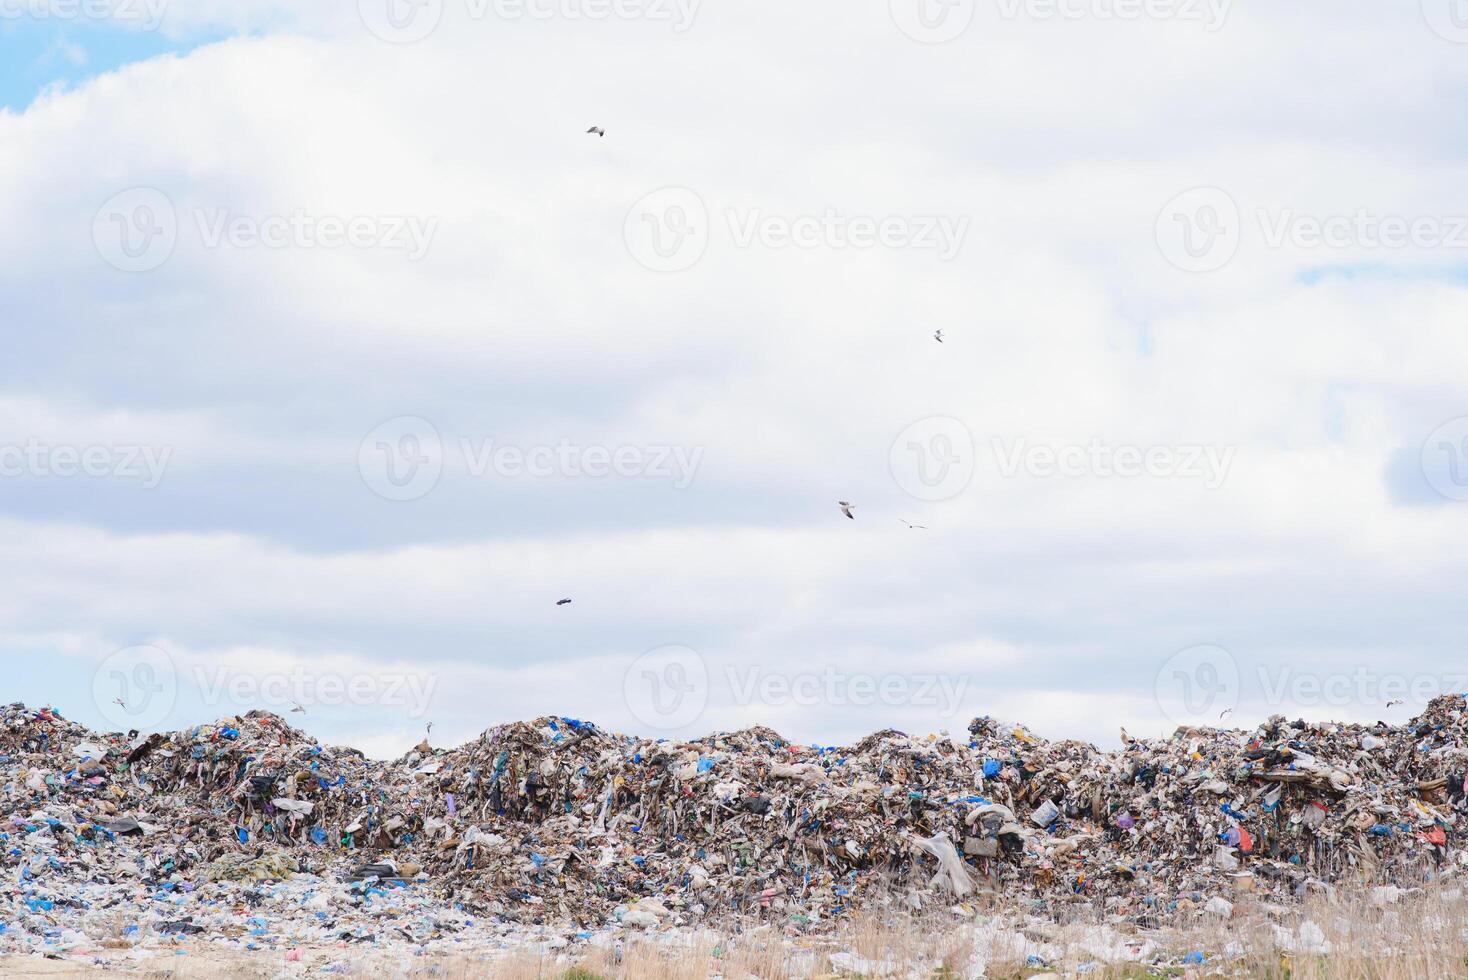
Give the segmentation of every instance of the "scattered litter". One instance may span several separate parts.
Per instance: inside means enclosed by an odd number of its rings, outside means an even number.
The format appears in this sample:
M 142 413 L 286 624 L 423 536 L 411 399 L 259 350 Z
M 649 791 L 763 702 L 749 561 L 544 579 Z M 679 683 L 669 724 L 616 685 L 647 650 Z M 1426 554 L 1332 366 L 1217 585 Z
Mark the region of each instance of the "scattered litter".
M 1019 727 L 978 718 L 963 738 L 881 731 L 850 747 L 796 745 L 761 727 L 686 742 L 640 739 L 560 716 L 497 726 L 457 749 L 420 745 L 399 760 L 375 763 L 353 749 L 322 746 L 272 713 L 256 712 L 173 733 L 96 734 L 48 709 L 4 708 L 0 742 L 6 886 L 0 952 L 83 949 L 128 917 L 132 935 L 198 936 L 282 953 L 313 944 L 373 942 L 386 936 L 418 944 L 459 942 L 476 930 L 552 930 L 536 940 L 549 950 L 604 930 L 665 930 L 743 916 L 780 920 L 787 931 L 819 930 L 899 894 L 910 908 L 947 907 L 975 895 L 1003 897 L 1032 915 L 1057 918 L 1081 902 L 1104 908 L 1111 922 L 1148 926 L 1179 919 L 1230 918 L 1240 900 L 1286 902 L 1365 880 L 1377 905 L 1394 905 L 1421 883 L 1468 863 L 1457 844 L 1456 822 L 1467 809 L 1468 721 L 1463 696 L 1448 696 L 1405 725 L 1312 725 L 1276 717 L 1252 732 L 1186 728 L 1163 740 L 1134 740 L 1111 752 L 1077 741 L 1048 742 Z M 1310 923 L 1280 941 L 1286 949 L 1319 950 L 1324 935 Z

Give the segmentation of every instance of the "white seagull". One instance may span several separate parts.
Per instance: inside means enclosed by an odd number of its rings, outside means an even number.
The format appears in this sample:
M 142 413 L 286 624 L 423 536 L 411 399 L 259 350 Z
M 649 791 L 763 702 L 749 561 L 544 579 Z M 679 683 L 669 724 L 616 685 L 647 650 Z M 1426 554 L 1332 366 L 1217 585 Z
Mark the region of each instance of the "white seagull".
M 838 501 L 838 506 L 843 514 L 850 519 L 854 519 L 854 515 L 852 512 L 856 505 L 846 501 Z

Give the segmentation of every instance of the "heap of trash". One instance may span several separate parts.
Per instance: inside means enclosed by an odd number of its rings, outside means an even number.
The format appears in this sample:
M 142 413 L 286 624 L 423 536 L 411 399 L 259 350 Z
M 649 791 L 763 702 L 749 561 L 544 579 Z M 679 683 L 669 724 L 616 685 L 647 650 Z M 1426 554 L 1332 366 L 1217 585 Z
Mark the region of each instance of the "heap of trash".
M 877 732 L 851 747 L 792 744 L 764 727 L 683 742 L 618 735 L 577 719 L 554 717 L 497 726 L 457 749 L 421 745 L 397 761 L 372 761 L 354 749 L 323 746 L 276 715 L 259 711 L 176 732 L 96 734 L 49 709 L 5 708 L 0 729 L 5 902 L 0 903 L 0 943 L 56 944 L 130 930 L 264 943 L 381 939 L 386 933 L 420 943 L 470 928 L 657 929 L 753 916 L 795 930 L 818 929 L 873 907 L 950 908 L 962 916 L 1005 908 L 1061 920 L 1074 916 L 1147 926 L 1189 917 L 1228 916 L 1239 901 L 1283 902 L 1354 887 L 1382 897 L 1458 874 L 1468 861 L 1455 830 L 1465 808 L 1468 720 L 1464 696 L 1445 696 L 1406 725 L 1310 723 L 1277 717 L 1251 731 L 1182 728 L 1166 739 L 1129 739 L 1118 750 L 1040 738 L 1024 727 L 978 718 L 962 736 Z

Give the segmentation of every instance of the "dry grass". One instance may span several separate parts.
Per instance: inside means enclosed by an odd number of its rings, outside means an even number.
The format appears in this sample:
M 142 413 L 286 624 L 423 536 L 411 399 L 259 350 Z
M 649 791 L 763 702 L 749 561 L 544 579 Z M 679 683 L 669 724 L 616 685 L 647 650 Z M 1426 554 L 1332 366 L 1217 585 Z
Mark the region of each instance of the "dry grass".
M 336 975 L 353 978 L 404 977 L 458 980 L 481 977 L 529 980 L 806 980 L 813 978 L 880 976 L 942 980 L 1021 980 L 1047 974 L 1091 980 L 1138 980 L 1145 977 L 1244 977 L 1271 980 L 1468 980 L 1468 904 L 1455 889 L 1429 888 L 1393 904 L 1375 904 L 1367 892 L 1348 899 L 1319 898 L 1302 905 L 1276 906 L 1242 895 L 1229 918 L 1199 913 L 1185 926 L 1148 930 L 1081 917 L 1067 922 L 959 917 L 946 911 L 918 918 L 896 914 L 864 918 L 831 935 L 789 935 L 771 922 L 734 934 L 683 932 L 628 935 L 620 945 L 547 952 L 526 949 L 470 956 L 406 956 L 402 950 L 367 948 L 306 950 L 299 961 L 286 961 L 281 951 L 242 953 L 196 943 L 186 956 L 163 955 L 144 961 L 115 960 L 103 968 L 37 958 L 0 959 L 0 976 L 61 978 L 123 973 L 159 980 L 223 977 L 260 978 L 318 976 L 328 963 L 346 967 Z M 1194 950 L 1205 955 L 1203 964 L 1182 962 Z

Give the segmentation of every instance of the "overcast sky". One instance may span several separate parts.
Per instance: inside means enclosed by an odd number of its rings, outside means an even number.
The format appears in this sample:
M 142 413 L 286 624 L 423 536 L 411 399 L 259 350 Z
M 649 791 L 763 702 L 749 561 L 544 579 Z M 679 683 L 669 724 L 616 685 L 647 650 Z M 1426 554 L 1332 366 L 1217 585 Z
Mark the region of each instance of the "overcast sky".
M 267 706 L 323 738 L 394 755 L 423 736 L 457 742 L 499 722 L 556 713 L 646 734 L 687 735 L 764 723 L 801 742 L 840 743 L 881 728 L 961 732 L 979 714 L 1102 743 L 1221 715 L 1403 720 L 1430 693 L 1468 690 L 1468 643 L 1468 11 L 1454 0 L 1237 5 L 1223 0 L 381 0 L 310 5 L 274 0 L 0 0 L 0 645 L 9 663 L 3 695 L 104 727 L 176 727 Z

